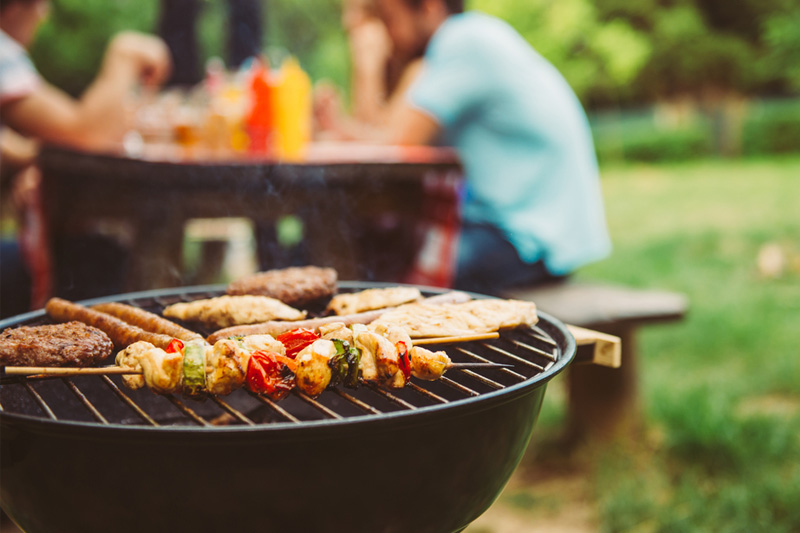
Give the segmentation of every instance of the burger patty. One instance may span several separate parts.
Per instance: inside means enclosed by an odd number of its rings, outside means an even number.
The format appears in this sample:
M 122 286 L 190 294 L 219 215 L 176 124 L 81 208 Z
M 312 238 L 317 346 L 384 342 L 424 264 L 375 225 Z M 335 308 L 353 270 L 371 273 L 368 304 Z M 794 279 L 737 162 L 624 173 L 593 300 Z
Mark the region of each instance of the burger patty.
M 0 335 L 0 366 L 93 366 L 105 360 L 113 351 L 113 343 L 103 331 L 79 322 L 73 321 L 65 323 L 30 327 L 26 326 L 4 330 Z
M 322 298 L 332 296 L 337 291 L 337 273 L 334 269 L 310 266 L 271 270 L 250 275 L 231 282 L 227 288 L 227 295 L 259 295 L 268 296 L 279 300 L 288 305 L 297 307 Z

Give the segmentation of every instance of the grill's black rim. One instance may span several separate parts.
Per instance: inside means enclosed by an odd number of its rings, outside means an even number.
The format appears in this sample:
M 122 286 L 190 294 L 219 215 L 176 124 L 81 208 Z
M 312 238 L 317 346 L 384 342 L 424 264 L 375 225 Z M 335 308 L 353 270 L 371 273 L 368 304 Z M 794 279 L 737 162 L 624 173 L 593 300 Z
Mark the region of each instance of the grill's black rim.
M 475 397 L 460 399 L 450 403 L 420 407 L 416 410 L 388 412 L 378 415 L 370 414 L 350 416 L 343 419 L 328 419 L 304 421 L 300 423 L 278 422 L 253 426 L 220 426 L 204 427 L 182 426 L 137 426 L 115 423 L 102 424 L 69 420 L 55 420 L 16 413 L 0 412 L 0 423 L 11 425 L 25 424 L 27 428 L 41 433 L 71 431 L 75 436 L 87 431 L 95 438 L 102 435 L 111 438 L 122 434 L 126 437 L 165 435 L 184 435 L 193 439 L 199 435 L 244 436 L 266 432 L 275 433 L 276 437 L 283 435 L 298 438 L 318 436 L 320 430 L 336 431 L 340 428 L 388 428 L 393 429 L 427 423 L 441 416 L 455 417 L 466 415 L 509 402 L 546 384 L 565 369 L 574 359 L 576 352 L 575 340 L 561 321 L 544 312 L 538 311 L 539 319 L 537 327 L 545 332 L 556 345 L 558 356 L 555 362 L 542 372 L 519 383 Z M 85 306 L 105 302 L 152 298 L 173 297 L 177 295 L 224 291 L 225 285 L 199 286 L 136 292 L 80 301 Z M 45 318 L 46 314 L 42 309 L 0 321 L 0 330 L 30 321 Z M 358 290 L 383 286 L 399 286 L 397 283 L 351 282 L 339 281 L 340 288 Z M 435 294 L 446 292 L 440 288 L 417 286 L 422 292 Z M 473 294 L 476 298 L 485 298 L 485 295 Z

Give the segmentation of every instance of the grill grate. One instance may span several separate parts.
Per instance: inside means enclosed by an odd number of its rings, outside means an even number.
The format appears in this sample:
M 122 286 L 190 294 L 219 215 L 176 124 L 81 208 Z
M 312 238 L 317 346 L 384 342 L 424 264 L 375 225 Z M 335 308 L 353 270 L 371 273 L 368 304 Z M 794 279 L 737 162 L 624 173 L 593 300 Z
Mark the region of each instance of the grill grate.
M 157 395 L 146 389 L 132 391 L 125 388 L 120 375 L 26 378 L 4 378 L 0 384 L 0 413 L 23 415 L 54 420 L 104 425 L 145 426 L 201 426 L 210 428 L 230 425 L 249 426 L 284 424 L 293 425 L 316 420 L 343 420 L 358 417 L 379 417 L 396 411 L 415 411 L 439 405 L 450 404 L 504 389 L 535 378 L 548 371 L 561 357 L 558 345 L 540 322 L 538 326 L 504 332 L 497 340 L 477 341 L 431 348 L 445 350 L 454 362 L 492 362 L 510 364 L 512 368 L 482 369 L 452 369 L 441 379 L 431 382 L 413 379 L 404 389 L 386 390 L 372 383 L 363 382 L 358 389 L 331 389 L 314 399 L 296 389 L 279 402 L 243 389 L 224 397 L 211 396 L 199 401 L 172 395 Z M 220 296 L 220 288 L 206 287 L 124 296 L 116 300 L 157 313 L 171 303 Z M 23 315 L 22 320 L 2 326 L 35 325 L 47 323 L 48 319 L 43 313 Z

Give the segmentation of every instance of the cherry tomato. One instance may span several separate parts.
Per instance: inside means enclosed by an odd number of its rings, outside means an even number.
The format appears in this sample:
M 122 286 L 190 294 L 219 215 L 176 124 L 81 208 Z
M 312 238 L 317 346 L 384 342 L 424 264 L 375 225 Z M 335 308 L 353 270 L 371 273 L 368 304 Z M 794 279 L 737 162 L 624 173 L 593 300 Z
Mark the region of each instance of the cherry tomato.
M 299 352 L 320 338 L 318 334 L 311 330 L 303 328 L 297 328 L 281 334 L 275 338 L 285 346 L 287 356 L 293 359 Z
M 165 350 L 166 353 L 182 353 L 184 348 L 184 344 L 181 340 L 177 339 L 172 339 L 168 346 Z
M 253 392 L 266 395 L 275 400 L 281 399 L 289 393 L 294 386 L 295 382 L 294 370 L 296 370 L 296 364 L 294 360 L 273 352 L 256 351 L 250 357 L 246 377 L 247 386 Z

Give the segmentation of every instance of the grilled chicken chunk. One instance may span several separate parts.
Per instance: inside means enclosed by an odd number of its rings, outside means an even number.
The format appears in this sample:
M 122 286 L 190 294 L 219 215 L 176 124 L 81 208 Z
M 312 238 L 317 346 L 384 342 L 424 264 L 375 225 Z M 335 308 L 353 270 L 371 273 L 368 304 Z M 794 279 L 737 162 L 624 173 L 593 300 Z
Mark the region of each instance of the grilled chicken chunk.
M 209 393 L 221 395 L 227 395 L 243 385 L 245 381 L 250 352 L 242 348 L 236 341 L 229 339 L 224 339 L 206 348 L 206 385 Z
M 399 365 L 399 356 L 397 348 L 389 339 L 372 331 L 366 330 L 356 334 L 356 346 L 362 349 L 361 362 L 361 370 L 363 379 L 370 381 L 376 381 L 389 387 L 398 388 L 405 386 L 405 379 Z M 370 365 L 374 364 L 374 371 L 371 367 L 368 371 L 365 365 L 365 360 L 371 360 Z
M 378 381 L 378 371 L 374 351 L 366 343 L 372 340 L 370 336 L 365 336 L 361 340 L 361 334 L 370 333 L 366 326 L 361 324 L 353 324 L 352 329 L 355 347 L 359 349 L 361 353 L 359 368 L 362 378 L 367 381 Z
M 425 380 L 432 381 L 439 379 L 445 372 L 451 363 L 449 356 L 443 351 L 433 352 L 423 347 L 415 346 L 409 350 L 409 357 L 411 368 L 411 374 L 415 377 Z
M 302 350 L 294 359 L 297 363 L 296 378 L 296 386 L 310 396 L 315 397 L 322 393 L 329 384 L 332 377 L 332 371 L 328 363 L 336 353 L 336 347 L 331 340 L 319 339 Z
M 154 392 L 163 394 L 178 393 L 182 390 L 183 365 L 183 357 L 179 352 L 167 353 L 163 350 L 154 346 L 152 349 L 144 352 L 139 359 L 144 372 L 144 379 L 149 388 Z
M 392 325 L 386 326 L 379 326 L 375 328 L 375 333 L 384 337 L 395 347 L 398 353 L 398 357 L 403 353 L 411 349 L 413 345 L 411 339 L 406 330 L 400 327 Z M 401 370 L 399 369 L 387 384 L 394 388 L 400 388 L 405 386 L 406 380 Z
M 331 299 L 328 308 L 337 315 L 344 315 L 396 306 L 418 300 L 422 298 L 421 292 L 417 288 L 409 287 L 392 287 L 386 288 L 367 289 L 359 292 L 338 294 Z
M 128 346 L 117 354 L 115 360 L 115 364 L 120 367 L 133 369 L 141 372 L 142 368 L 139 358 L 140 354 L 154 346 L 146 341 L 138 341 Z M 145 386 L 144 376 L 141 374 L 126 374 L 121 377 L 126 387 L 135 390 Z
M 273 298 L 262 296 L 242 295 L 244 296 L 224 296 L 185 303 L 177 303 L 164 308 L 163 316 L 188 321 L 198 321 L 212 327 L 222 328 L 245 324 L 252 324 L 276 320 L 294 321 L 305 318 L 306 313 L 291 307 Z
M 354 341 L 353 331 L 341 322 L 322 325 L 318 328 L 321 338 L 330 340 L 335 339 L 346 341 L 352 345 Z
M 146 385 L 154 392 L 163 394 L 180 392 L 182 387 L 183 357 L 180 353 L 167 353 L 163 350 L 145 341 L 139 341 L 132 344 L 117 354 L 116 359 L 117 366 L 129 368 L 136 370 L 142 370 L 144 374 L 135 374 L 123 375 L 122 380 L 129 389 L 138 389 Z
M 398 343 L 402 343 L 405 345 L 405 349 L 410 349 L 413 345 L 411 338 L 408 333 L 404 328 L 390 324 L 379 324 L 374 327 L 369 328 L 377 334 L 387 338 L 395 347 Z
M 277 353 L 281 355 L 285 355 L 285 346 L 279 341 L 270 335 L 250 335 L 242 338 L 242 345 L 245 350 L 251 353 L 255 351 L 264 351 Z

